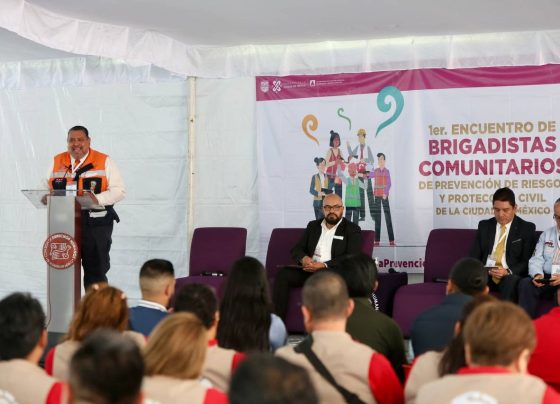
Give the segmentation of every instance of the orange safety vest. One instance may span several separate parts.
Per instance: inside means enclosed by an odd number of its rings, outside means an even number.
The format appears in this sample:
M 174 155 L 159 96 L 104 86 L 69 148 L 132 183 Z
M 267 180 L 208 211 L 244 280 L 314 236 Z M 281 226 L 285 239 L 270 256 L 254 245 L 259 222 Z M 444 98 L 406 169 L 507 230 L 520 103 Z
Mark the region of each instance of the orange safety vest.
M 87 159 L 79 167 L 83 167 L 90 163 L 93 164 L 93 168 L 82 174 L 78 180 L 78 190 L 84 190 L 84 182 L 86 185 L 85 190 L 94 190 L 96 194 L 107 190 L 108 186 L 105 167 L 107 155 L 90 148 Z M 52 184 L 55 178 L 66 178 L 68 184 L 72 184 L 74 180 L 74 175 L 71 169 L 71 158 L 69 152 L 64 152 L 55 156 L 53 168 L 49 181 L 49 188 L 53 188 Z M 101 183 L 100 187 L 97 185 Z

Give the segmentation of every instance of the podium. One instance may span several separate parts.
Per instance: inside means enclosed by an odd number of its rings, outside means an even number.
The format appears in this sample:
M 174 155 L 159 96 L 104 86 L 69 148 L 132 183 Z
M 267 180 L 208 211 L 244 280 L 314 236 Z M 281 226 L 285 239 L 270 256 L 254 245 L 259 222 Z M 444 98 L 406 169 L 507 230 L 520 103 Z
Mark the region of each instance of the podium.
M 48 225 L 48 235 L 43 247 L 43 255 L 47 263 L 47 332 L 57 335 L 66 333 L 74 312 L 81 298 L 81 261 L 80 257 L 81 245 L 81 210 L 95 209 L 99 208 L 91 191 L 41 190 L 22 190 L 22 192 L 37 209 L 47 209 Z

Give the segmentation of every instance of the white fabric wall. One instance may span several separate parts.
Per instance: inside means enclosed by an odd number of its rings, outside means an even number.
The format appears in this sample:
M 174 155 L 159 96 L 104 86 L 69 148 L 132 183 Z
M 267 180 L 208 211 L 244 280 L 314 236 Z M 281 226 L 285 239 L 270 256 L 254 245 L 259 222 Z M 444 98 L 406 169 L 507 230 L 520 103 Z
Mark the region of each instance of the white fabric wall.
M 194 204 L 194 227 L 215 226 L 232 226 L 248 228 L 247 254 L 263 258 L 263 252 L 258 250 L 258 205 L 255 112 L 255 78 L 238 78 L 225 80 L 215 79 L 197 79 L 196 101 L 197 114 L 196 129 Z
M 46 292 L 46 265 L 41 256 L 42 243 L 46 237 L 46 210 L 36 210 L 21 193 L 21 189 L 37 188 L 46 174 L 52 157 L 57 153 L 66 150 L 66 132 L 72 125 L 81 124 L 89 128 L 93 148 L 109 154 L 116 162 L 122 172 L 127 190 L 126 199 L 115 206 L 122 223 L 115 224 L 111 254 L 112 266 L 108 276 L 111 283 L 125 290 L 131 299 L 139 298 L 137 278 L 140 265 L 149 258 L 161 257 L 173 261 L 179 276 L 187 273 L 187 191 L 188 187 L 187 158 L 187 111 L 188 89 L 185 81 L 157 68 L 133 67 L 111 60 L 95 58 L 71 58 L 67 59 L 4 64 L 0 68 L 0 297 L 17 290 L 29 291 L 44 301 Z

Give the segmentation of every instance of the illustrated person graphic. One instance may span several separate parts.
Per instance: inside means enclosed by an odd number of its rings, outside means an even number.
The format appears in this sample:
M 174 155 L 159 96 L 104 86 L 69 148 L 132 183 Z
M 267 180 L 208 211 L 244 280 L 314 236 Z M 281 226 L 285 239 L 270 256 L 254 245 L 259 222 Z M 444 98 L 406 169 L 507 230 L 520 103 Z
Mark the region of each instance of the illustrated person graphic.
M 313 206 L 316 220 L 324 217 L 323 208 L 323 200 L 326 194 L 326 191 L 329 190 L 329 179 L 325 172 L 326 168 L 326 162 L 324 158 L 320 157 L 315 157 L 314 161 L 318 170 L 318 172 L 312 176 L 309 191 L 313 196 Z
M 358 160 L 357 167 L 358 177 L 361 182 L 367 184 L 367 193 L 366 191 L 366 187 L 360 187 L 360 196 L 359 221 L 365 221 L 366 213 L 365 195 L 368 194 L 368 204 L 370 213 L 373 220 L 373 191 L 371 179 L 368 176 L 368 167 L 372 167 L 374 163 L 374 159 L 373 154 L 369 146 L 366 145 L 366 132 L 363 128 L 358 130 L 357 135 L 359 144 L 352 149 L 349 140 L 347 143 L 347 150 L 350 157 Z
M 341 144 L 340 135 L 332 130 L 330 132 L 331 135 L 329 143 L 330 147 L 325 157 L 326 163 L 326 172 L 329 179 L 329 190 L 334 188 L 334 192 L 339 196 L 342 197 L 342 181 L 336 174 L 340 166 L 341 170 L 345 169 L 344 159 L 340 147 Z
M 345 218 L 355 224 L 358 224 L 359 218 L 359 210 L 361 205 L 360 198 L 360 191 L 363 191 L 366 187 L 365 183 L 358 178 L 358 165 L 355 163 L 350 163 L 347 167 L 349 177 L 347 177 L 339 170 L 336 174 L 346 186 L 345 189 L 345 205 L 346 207 Z
M 384 153 L 377 153 L 378 163 L 378 168 L 368 175 L 373 178 L 374 185 L 373 196 L 374 200 L 373 207 L 373 213 L 375 224 L 375 245 L 379 245 L 380 241 L 381 225 L 381 205 L 383 208 L 385 218 L 390 246 L 395 246 L 391 215 L 389 201 L 389 191 L 391 187 L 391 179 L 389 170 L 385 166 L 385 157 Z

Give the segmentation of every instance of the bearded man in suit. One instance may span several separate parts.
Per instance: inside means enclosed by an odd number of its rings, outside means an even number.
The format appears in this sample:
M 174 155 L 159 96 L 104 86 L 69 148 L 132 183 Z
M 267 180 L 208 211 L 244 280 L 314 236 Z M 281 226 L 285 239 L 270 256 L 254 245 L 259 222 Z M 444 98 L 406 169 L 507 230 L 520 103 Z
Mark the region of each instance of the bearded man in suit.
M 276 314 L 283 319 L 286 317 L 290 288 L 301 287 L 307 279 L 317 271 L 336 267 L 341 260 L 349 254 L 359 253 L 361 249 L 361 228 L 343 217 L 344 207 L 342 200 L 337 194 L 333 193 L 326 196 L 323 201 L 324 218 L 309 222 L 303 236 L 296 245 L 291 249 L 292 259 L 302 267 L 284 267 L 280 269 L 274 281 L 274 289 L 273 298 L 276 309 Z

